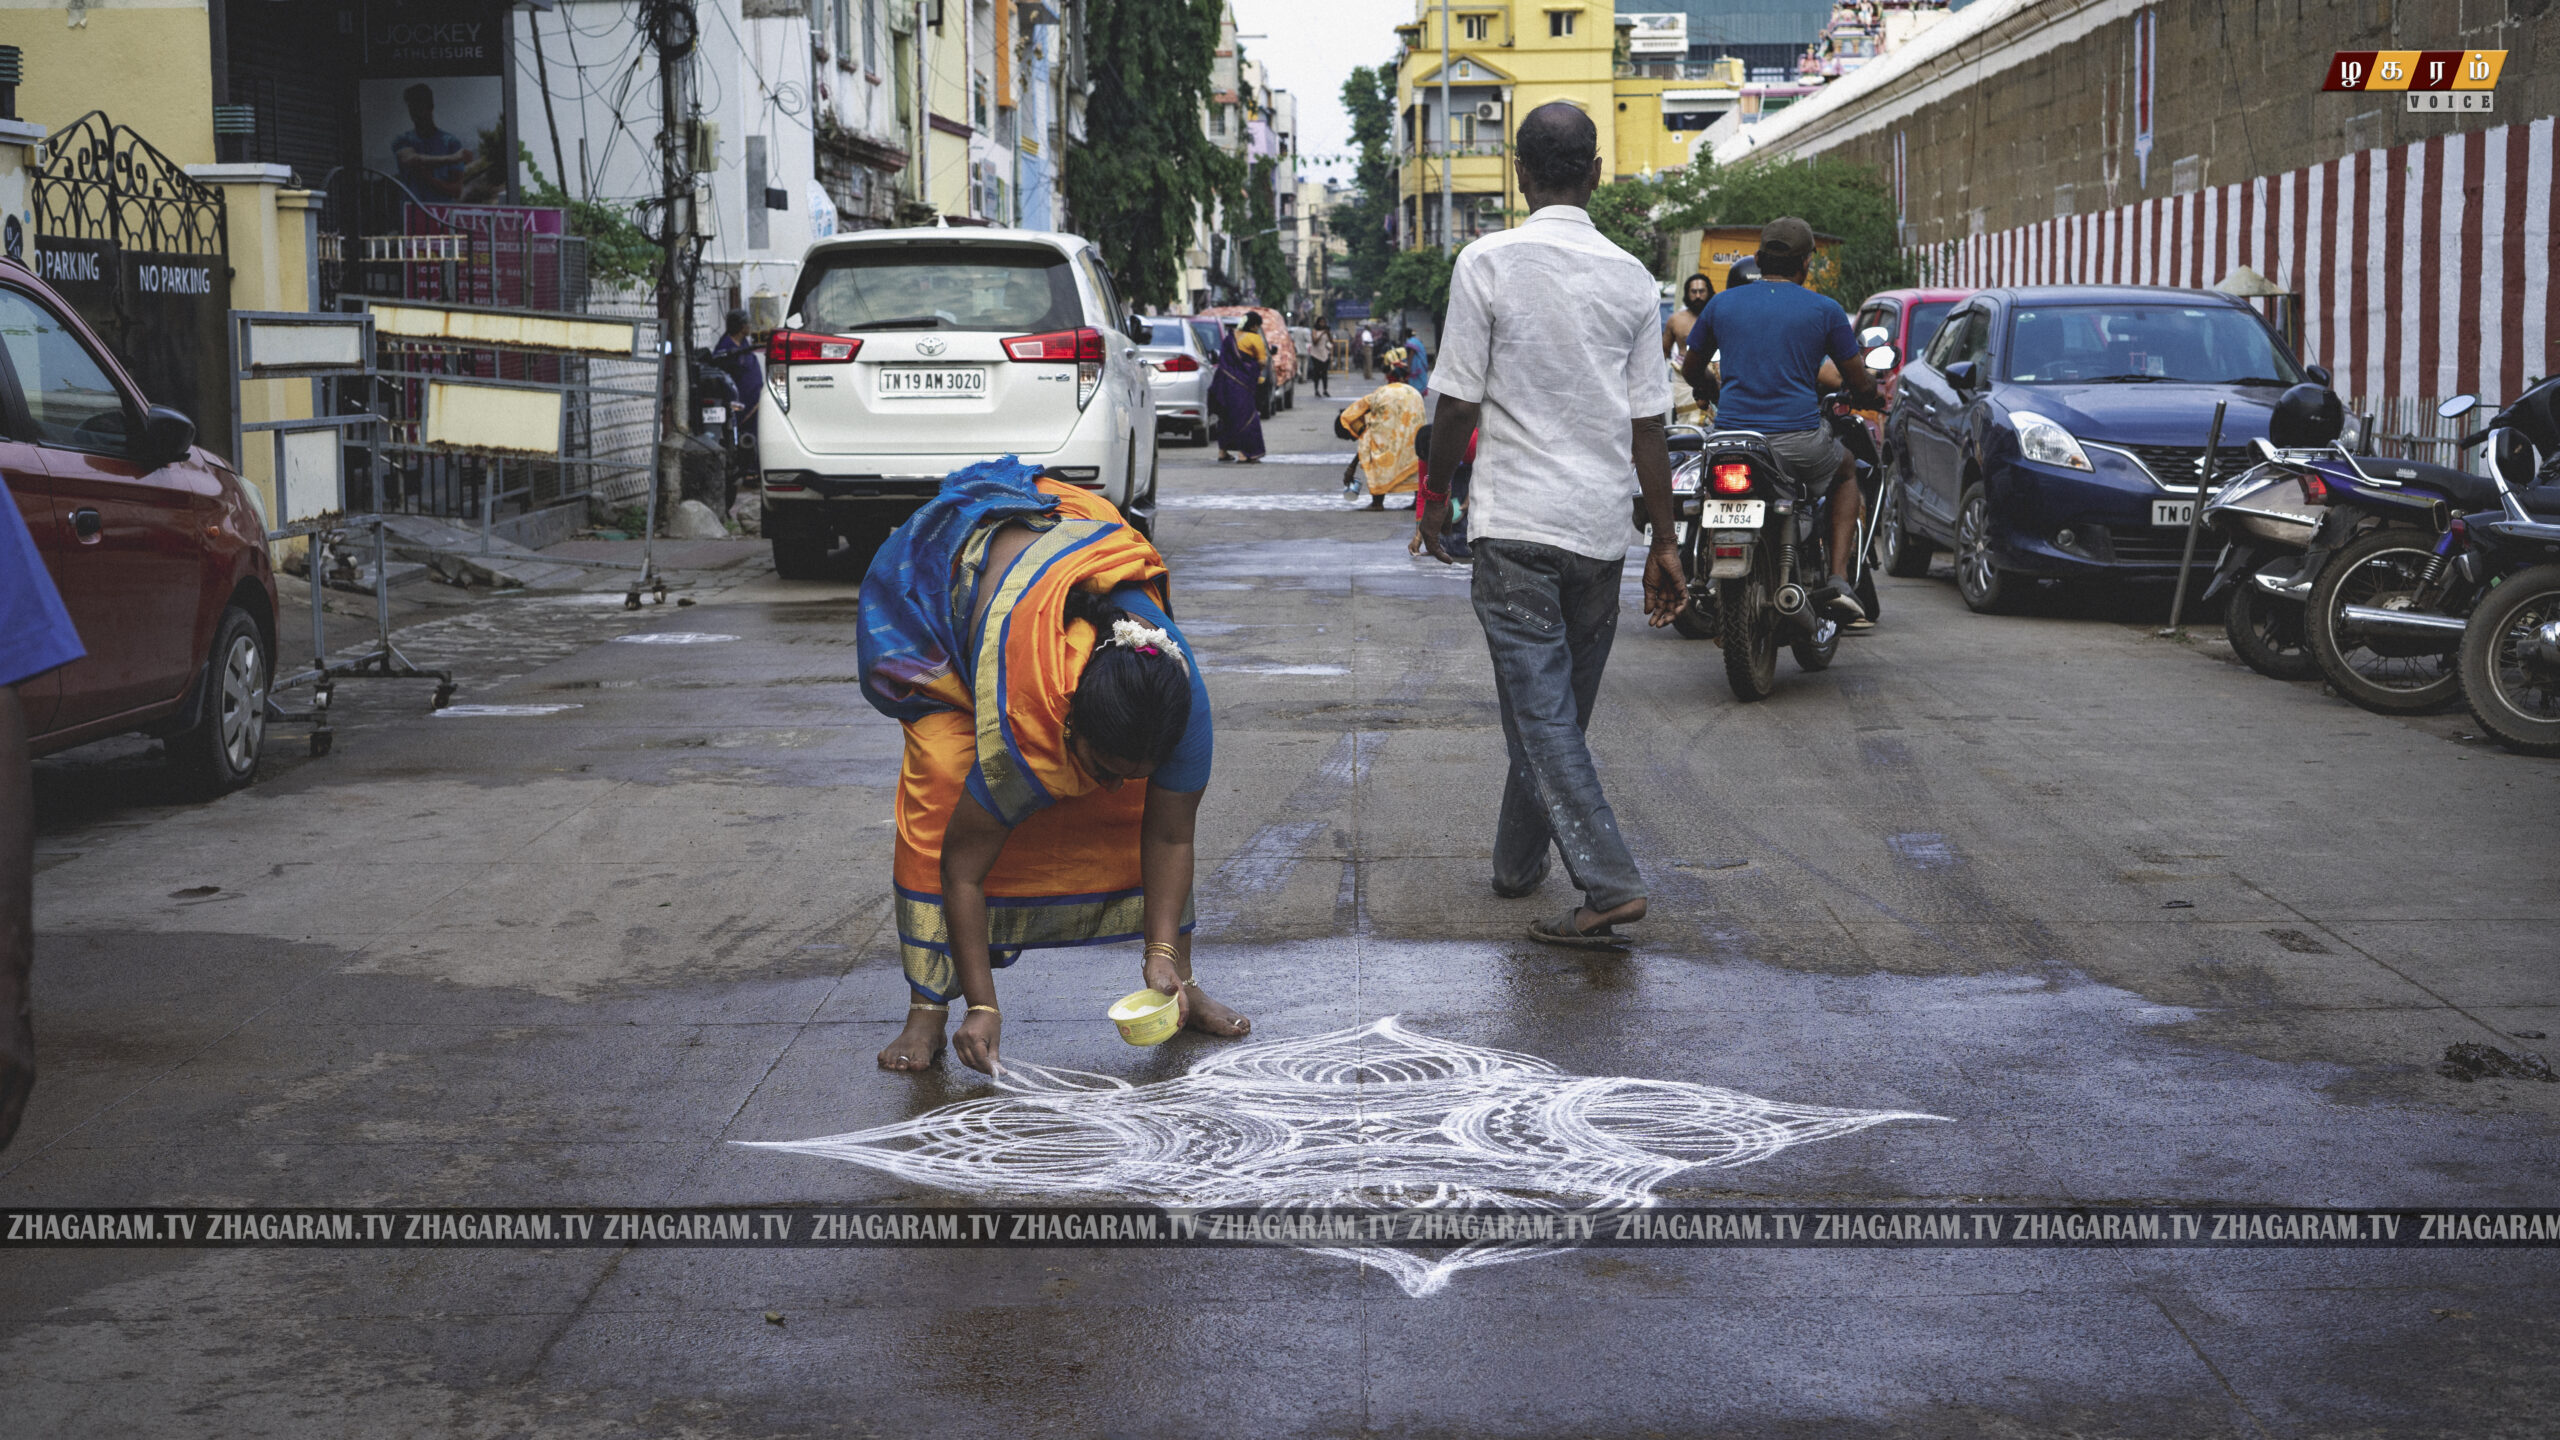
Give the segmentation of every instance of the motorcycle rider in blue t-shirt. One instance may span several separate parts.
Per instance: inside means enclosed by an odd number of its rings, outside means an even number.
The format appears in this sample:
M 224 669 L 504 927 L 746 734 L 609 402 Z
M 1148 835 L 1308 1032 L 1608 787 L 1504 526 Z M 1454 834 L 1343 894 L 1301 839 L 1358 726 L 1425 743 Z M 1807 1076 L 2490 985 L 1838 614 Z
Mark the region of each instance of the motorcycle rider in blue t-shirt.
M 1716 426 L 1762 433 L 1778 466 L 1812 498 L 1830 494 L 1829 578 L 1814 598 L 1827 612 L 1852 623 L 1867 618 L 1848 580 L 1864 498 L 1853 484 L 1834 490 L 1850 472 L 1846 450 L 1826 425 L 1819 406 L 1826 359 L 1864 408 L 1882 409 L 1881 396 L 1859 353 L 1847 314 L 1837 302 L 1802 285 L 1814 246 L 1814 234 L 1804 220 L 1787 216 L 1765 225 L 1755 258 L 1761 283 L 1732 285 L 1709 301 L 1693 326 L 1682 373 L 1696 391 L 1717 387 Z M 1717 356 L 1717 381 L 1708 381 L 1707 362 Z

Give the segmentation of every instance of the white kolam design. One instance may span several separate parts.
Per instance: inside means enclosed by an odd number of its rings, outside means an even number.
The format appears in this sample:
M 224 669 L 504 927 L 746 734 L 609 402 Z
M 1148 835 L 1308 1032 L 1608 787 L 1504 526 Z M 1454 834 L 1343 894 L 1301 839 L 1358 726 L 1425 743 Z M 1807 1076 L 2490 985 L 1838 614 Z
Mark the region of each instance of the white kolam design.
M 1684 1082 L 1568 1075 L 1534 1056 L 1435 1039 L 1387 1019 L 1311 1038 L 1222 1048 L 1178 1078 L 1137 1087 L 1110 1076 L 1010 1062 L 995 1082 L 1000 1093 L 943 1107 L 898 1124 L 809 1140 L 742 1144 L 845 1160 L 913 1183 L 990 1197 L 1208 1208 L 1292 1205 L 1427 1207 L 1479 1205 L 1526 1209 L 1651 1207 L 1656 1186 L 1689 1168 L 1730 1168 L 1768 1159 L 1796 1144 L 1853 1133 L 1886 1121 L 1944 1119 L 1915 1112 L 1849 1110 L 1775 1102 L 1725 1088 Z M 1440 1254 L 1395 1249 L 1307 1247 L 1382 1269 L 1415 1298 L 1441 1290 L 1459 1270 L 1557 1253 L 1561 1246 L 1474 1244 Z
M 646 632 L 620 635 L 613 638 L 616 643 L 658 645 L 686 645 L 724 643 L 738 640 L 738 635 L 696 632 Z

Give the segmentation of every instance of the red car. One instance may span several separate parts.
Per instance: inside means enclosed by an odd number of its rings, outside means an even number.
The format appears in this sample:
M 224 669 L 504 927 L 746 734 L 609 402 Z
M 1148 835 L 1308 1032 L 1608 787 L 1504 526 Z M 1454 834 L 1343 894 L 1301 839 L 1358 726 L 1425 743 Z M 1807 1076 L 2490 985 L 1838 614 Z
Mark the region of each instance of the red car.
M 1933 338 L 1939 324 L 1954 307 L 1974 292 L 1961 289 L 1895 289 L 1875 293 L 1863 303 L 1852 322 L 1862 350 L 1871 348 L 1869 331 L 1880 327 L 1887 333 L 1882 343 L 1892 345 L 1897 355 L 1893 368 L 1876 377 L 1889 406 L 1901 367 Z
M 258 502 L 232 469 L 194 444 L 194 423 L 174 409 L 152 405 L 76 312 L 23 266 L 0 258 L 0 471 L 87 651 L 86 657 L 18 686 L 35 756 L 130 731 L 165 737 L 172 761 L 210 791 L 234 789 L 254 778 L 275 654 L 277 598 Z

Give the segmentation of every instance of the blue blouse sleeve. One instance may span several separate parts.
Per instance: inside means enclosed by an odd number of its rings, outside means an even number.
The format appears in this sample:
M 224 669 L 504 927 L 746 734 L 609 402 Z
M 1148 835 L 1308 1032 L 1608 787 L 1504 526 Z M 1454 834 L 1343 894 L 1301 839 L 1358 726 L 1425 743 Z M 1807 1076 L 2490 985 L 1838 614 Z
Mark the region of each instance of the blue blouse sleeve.
M 1168 630 L 1185 660 L 1190 679 L 1191 710 L 1186 729 L 1171 758 L 1150 777 L 1150 785 L 1176 793 L 1194 793 L 1205 790 L 1211 775 L 1214 741 L 1211 707 L 1199 658 L 1174 622 L 1138 588 L 1129 586 L 1112 597 L 1133 617 Z
M 8 488 L 0 483 L 0 685 L 13 685 L 84 656 L 85 650 Z M 1195 698 L 1199 681 L 1194 675 Z

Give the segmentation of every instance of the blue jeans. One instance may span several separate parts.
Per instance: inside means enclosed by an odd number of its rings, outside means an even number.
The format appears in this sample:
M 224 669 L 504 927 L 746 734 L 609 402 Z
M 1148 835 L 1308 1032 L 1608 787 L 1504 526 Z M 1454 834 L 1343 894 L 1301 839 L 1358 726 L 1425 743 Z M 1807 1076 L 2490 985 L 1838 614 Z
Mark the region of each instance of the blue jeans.
M 1585 736 L 1612 643 L 1620 604 L 1624 559 L 1596 560 L 1535 542 L 1487 538 L 1474 543 L 1472 598 L 1491 653 L 1510 765 L 1495 838 L 1494 883 L 1504 891 L 1526 891 L 1544 876 L 1551 842 L 1562 854 L 1569 874 L 1593 910 L 1604 911 L 1645 896 L 1645 887 L 1601 787 Z

